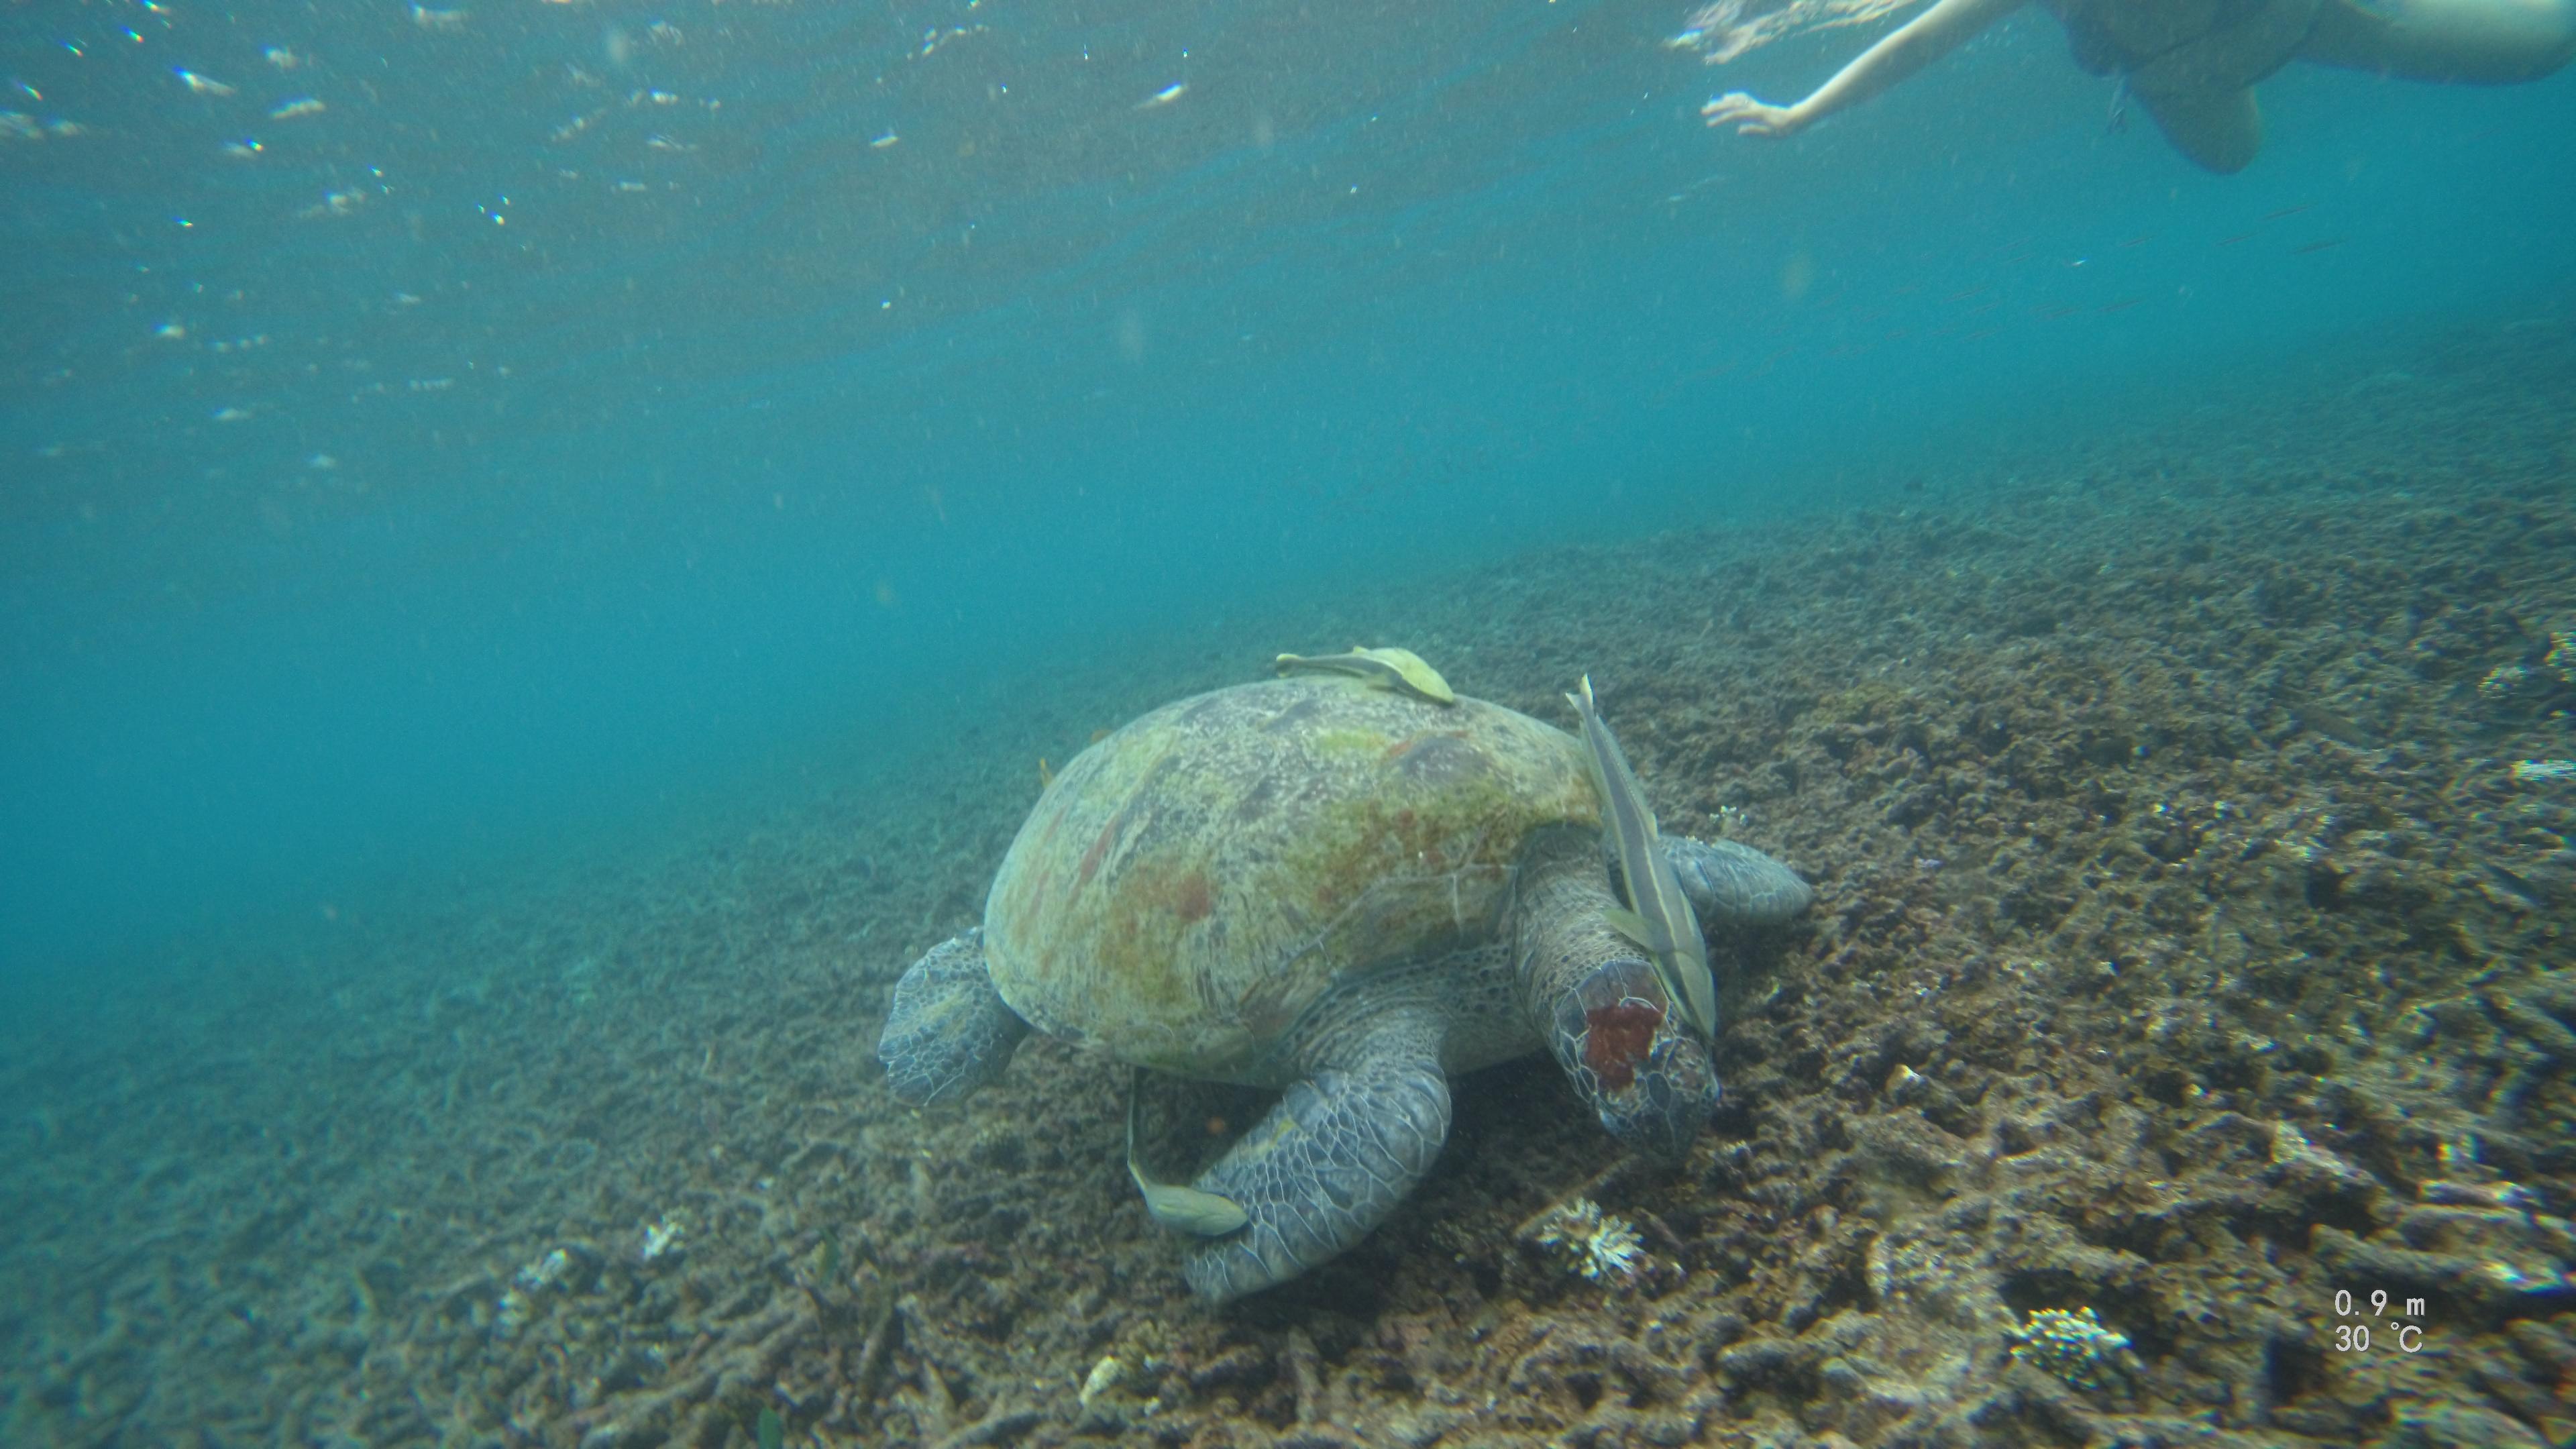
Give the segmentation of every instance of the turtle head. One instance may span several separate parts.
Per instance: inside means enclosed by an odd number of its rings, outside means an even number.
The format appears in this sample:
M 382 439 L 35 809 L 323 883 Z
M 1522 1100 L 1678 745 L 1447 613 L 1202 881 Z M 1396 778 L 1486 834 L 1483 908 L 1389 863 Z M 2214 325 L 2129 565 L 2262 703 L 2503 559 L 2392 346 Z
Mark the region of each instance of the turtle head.
M 1626 957 L 1601 964 L 1556 1001 L 1549 1039 L 1552 1052 L 1607 1131 L 1633 1150 L 1659 1160 L 1676 1161 L 1685 1156 L 1719 1101 L 1721 1091 L 1706 1041 L 1690 1028 L 1663 988 L 1651 961 Z

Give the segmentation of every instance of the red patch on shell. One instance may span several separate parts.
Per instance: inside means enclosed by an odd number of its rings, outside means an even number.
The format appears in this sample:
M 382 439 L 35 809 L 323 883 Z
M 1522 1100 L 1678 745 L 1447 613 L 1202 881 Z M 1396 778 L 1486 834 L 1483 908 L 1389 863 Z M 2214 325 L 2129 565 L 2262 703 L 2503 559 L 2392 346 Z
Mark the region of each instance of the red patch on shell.
M 1081 859 L 1075 889 L 1076 893 L 1089 884 L 1098 868 L 1118 837 L 1123 821 L 1123 812 L 1111 817 Z
M 1664 1019 L 1662 1011 L 1641 1002 L 1629 1000 L 1586 1012 L 1588 1030 L 1584 1042 L 1584 1062 L 1608 1091 L 1623 1091 L 1633 1083 L 1636 1066 L 1645 1058 Z

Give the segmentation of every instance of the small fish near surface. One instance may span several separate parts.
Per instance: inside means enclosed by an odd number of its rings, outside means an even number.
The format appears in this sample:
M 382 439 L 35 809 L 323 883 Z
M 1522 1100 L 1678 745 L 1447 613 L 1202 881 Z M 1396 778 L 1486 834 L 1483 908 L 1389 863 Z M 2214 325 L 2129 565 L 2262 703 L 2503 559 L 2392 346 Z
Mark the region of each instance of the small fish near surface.
M 1439 673 L 1412 651 L 1396 647 L 1370 648 L 1355 645 L 1344 654 L 1308 657 L 1284 652 L 1276 657 L 1273 668 L 1282 675 L 1297 671 L 1328 672 L 1350 674 L 1374 686 L 1444 706 L 1454 705 L 1457 697 Z
M 1565 696 L 1580 716 L 1593 776 L 1633 909 L 1604 913 L 1610 926 L 1648 952 L 1667 995 L 1684 1011 L 1685 1019 L 1705 1036 L 1714 1039 L 1716 1022 L 1713 975 L 1696 915 L 1660 845 L 1658 823 L 1628 762 L 1598 711 L 1588 675 L 1581 680 L 1579 693 Z

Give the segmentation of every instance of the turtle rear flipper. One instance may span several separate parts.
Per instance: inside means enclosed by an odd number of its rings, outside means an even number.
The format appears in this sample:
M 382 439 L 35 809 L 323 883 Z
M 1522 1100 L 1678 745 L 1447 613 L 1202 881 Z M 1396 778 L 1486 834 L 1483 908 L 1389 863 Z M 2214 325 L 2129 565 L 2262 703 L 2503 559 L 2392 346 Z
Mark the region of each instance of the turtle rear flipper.
M 979 928 L 942 942 L 913 964 L 898 982 L 877 1052 L 897 1095 L 924 1105 L 965 1094 L 999 1077 L 1029 1027 L 996 993 L 987 971 Z
M 1439 1024 L 1408 1014 L 1372 1024 L 1363 1040 L 1336 1043 L 1348 1065 L 1325 1068 L 1290 1086 L 1279 1103 L 1198 1180 L 1195 1188 L 1238 1205 L 1248 1220 L 1243 1227 L 1195 1253 L 1186 1267 L 1186 1278 L 1201 1297 L 1219 1304 L 1297 1276 L 1354 1246 L 1392 1212 L 1430 1169 L 1446 1138 L 1451 1116 L 1449 1091 L 1439 1062 Z

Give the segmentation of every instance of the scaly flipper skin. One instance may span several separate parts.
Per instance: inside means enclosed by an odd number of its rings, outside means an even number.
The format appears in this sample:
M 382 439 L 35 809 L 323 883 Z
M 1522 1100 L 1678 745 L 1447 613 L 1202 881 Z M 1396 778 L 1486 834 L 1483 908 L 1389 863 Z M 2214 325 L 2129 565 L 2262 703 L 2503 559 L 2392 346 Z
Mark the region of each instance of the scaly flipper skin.
M 1706 842 L 1685 836 L 1662 836 L 1663 852 L 1704 925 L 1776 926 L 1786 922 L 1811 905 L 1814 890 L 1783 863 L 1759 851 L 1729 840 Z
M 1218 1304 L 1297 1276 L 1355 1245 L 1391 1213 L 1433 1166 L 1450 1126 L 1450 1097 L 1438 1057 L 1443 1023 L 1429 1011 L 1398 1009 L 1318 1044 L 1330 1061 L 1288 1088 L 1282 1100 L 1194 1184 L 1199 1190 L 1229 1199 L 1249 1214 L 1248 1226 L 1194 1253 L 1185 1271 L 1197 1294 Z
M 935 946 L 903 974 L 894 989 L 892 1007 L 877 1049 L 892 1088 L 901 1097 L 925 1105 L 959 1097 L 999 1077 L 1028 1028 L 993 989 L 987 970 L 978 928 Z
M 1606 1130 L 1639 1152 L 1671 1161 L 1686 1155 L 1721 1094 L 1707 1043 L 1687 1027 L 1640 948 L 1606 924 L 1604 913 L 1620 905 L 1602 868 L 1598 837 L 1565 830 L 1548 839 L 1534 839 L 1519 873 L 1513 908 L 1514 966 L 1530 1022 Z

